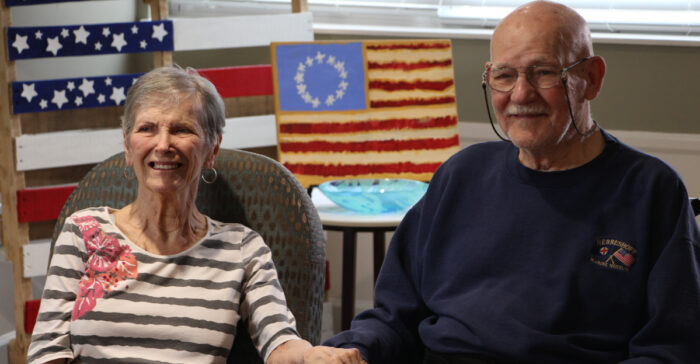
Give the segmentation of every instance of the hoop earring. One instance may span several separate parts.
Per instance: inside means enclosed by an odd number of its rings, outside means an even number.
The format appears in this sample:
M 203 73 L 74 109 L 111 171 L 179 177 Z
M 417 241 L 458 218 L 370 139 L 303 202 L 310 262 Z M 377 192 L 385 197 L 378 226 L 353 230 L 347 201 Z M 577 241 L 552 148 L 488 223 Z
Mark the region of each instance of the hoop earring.
M 211 184 L 215 182 L 218 176 L 218 174 L 215 168 L 213 167 L 208 170 L 211 171 L 207 173 L 207 171 L 203 170 L 202 169 L 201 177 L 202 181 L 207 184 Z M 214 174 L 212 175 L 214 176 L 209 179 L 208 179 L 204 176 L 207 174 Z
M 124 167 L 123 171 L 123 175 L 125 179 L 130 180 L 134 179 L 136 177 L 134 171 L 127 166 L 128 167 Z

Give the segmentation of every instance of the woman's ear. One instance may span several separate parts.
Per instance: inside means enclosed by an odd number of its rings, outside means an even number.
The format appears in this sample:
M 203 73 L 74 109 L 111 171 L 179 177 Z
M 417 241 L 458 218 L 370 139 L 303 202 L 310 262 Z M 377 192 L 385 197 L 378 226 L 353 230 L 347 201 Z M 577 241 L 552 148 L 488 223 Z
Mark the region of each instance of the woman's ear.
M 220 134 L 217 139 L 216 145 L 214 147 L 207 160 L 206 167 L 208 168 L 212 168 L 220 150 L 220 146 L 222 141 L 222 137 Z
M 604 59 L 600 56 L 593 56 L 589 61 L 587 79 L 587 85 L 585 95 L 584 95 L 587 100 L 592 100 L 597 97 L 602 87 L 605 74 L 606 70 L 606 64 Z
M 127 136 L 125 133 L 123 136 L 123 141 L 124 149 L 125 159 L 127 166 L 131 166 L 132 164 L 130 158 L 130 151 L 129 146 L 127 140 Z

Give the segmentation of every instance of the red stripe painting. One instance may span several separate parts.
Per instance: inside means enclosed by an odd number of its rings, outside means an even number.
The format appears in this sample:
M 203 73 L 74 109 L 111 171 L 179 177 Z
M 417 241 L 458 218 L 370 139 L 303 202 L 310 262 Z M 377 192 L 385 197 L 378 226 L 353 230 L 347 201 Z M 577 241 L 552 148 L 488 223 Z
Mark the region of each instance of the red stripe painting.
M 451 66 L 453 60 L 447 59 L 449 60 L 435 61 L 422 61 L 409 63 L 407 62 L 390 62 L 386 63 L 374 62 L 368 62 L 368 69 L 371 70 L 383 69 L 398 70 L 402 70 L 406 71 L 429 68 L 438 67 L 442 67 Z
M 399 151 L 422 150 L 441 149 L 453 146 L 458 145 L 459 141 L 457 136 L 439 139 L 432 138 L 403 140 L 395 140 L 391 139 L 387 140 L 368 141 L 358 142 L 333 142 L 319 141 L 292 143 L 280 143 L 280 149 L 284 152 L 327 152 L 336 153 L 349 152 L 354 153 L 372 151 L 392 152 Z
M 343 133 L 349 133 L 386 130 L 415 129 L 443 128 L 457 125 L 457 120 L 456 116 L 443 116 L 445 117 L 425 118 L 414 118 L 410 119 L 404 118 L 398 119 L 376 120 L 363 121 L 342 123 L 338 122 L 318 123 L 302 123 L 286 124 L 280 125 L 280 132 L 294 134 L 320 134 Z
M 366 49 L 371 50 L 387 50 L 408 49 L 412 50 L 433 49 L 440 48 L 444 49 L 452 47 L 449 42 L 410 42 L 412 43 L 399 44 L 401 43 L 391 44 L 373 44 L 367 45 Z
M 418 89 L 423 90 L 444 90 L 453 85 L 454 81 L 453 80 L 441 81 L 427 81 L 420 80 L 416 81 L 369 81 L 369 89 L 380 89 L 389 91 L 404 90 L 414 90 Z
M 410 106 L 421 105 L 430 105 L 451 103 L 455 103 L 455 98 L 451 96 L 444 96 L 446 97 L 428 98 L 413 98 L 398 100 L 385 100 L 371 101 L 371 107 L 375 108 L 396 107 Z
M 273 86 L 271 69 L 271 65 L 258 65 L 254 66 L 225 67 L 219 68 L 199 69 L 197 72 L 202 76 L 210 80 L 216 87 L 222 98 L 269 95 L 273 95 Z

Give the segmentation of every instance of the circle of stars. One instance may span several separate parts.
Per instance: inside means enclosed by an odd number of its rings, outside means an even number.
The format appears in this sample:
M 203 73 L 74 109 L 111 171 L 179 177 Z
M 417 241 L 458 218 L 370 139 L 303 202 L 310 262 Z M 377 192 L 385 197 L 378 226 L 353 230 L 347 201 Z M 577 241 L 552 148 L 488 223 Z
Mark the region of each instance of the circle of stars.
M 343 98 L 347 90 L 348 84 L 346 80 L 348 76 L 344 62 L 339 60 L 334 55 L 327 55 L 318 51 L 315 57 L 311 57 L 307 56 L 305 61 L 299 63 L 294 79 L 296 83 L 297 92 L 304 102 L 311 105 L 314 108 L 318 108 L 322 101 L 317 97 L 312 96 L 308 91 L 308 87 L 304 81 L 305 72 L 316 65 L 320 65 L 327 64 L 334 68 L 340 77 L 340 81 L 334 93 L 331 93 L 325 96 L 324 104 L 330 107 L 337 101 Z

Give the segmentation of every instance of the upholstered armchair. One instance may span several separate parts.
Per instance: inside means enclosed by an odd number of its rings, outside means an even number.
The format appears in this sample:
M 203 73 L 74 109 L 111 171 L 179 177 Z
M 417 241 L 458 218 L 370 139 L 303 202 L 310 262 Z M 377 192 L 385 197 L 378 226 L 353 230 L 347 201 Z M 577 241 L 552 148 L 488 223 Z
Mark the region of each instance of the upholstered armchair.
M 262 155 L 244 151 L 222 149 L 215 163 L 218 177 L 213 184 L 200 183 L 196 203 L 201 212 L 219 221 L 241 223 L 259 232 L 271 250 L 288 305 L 296 317 L 299 334 L 313 344 L 318 344 L 320 340 L 324 281 L 325 244 L 321 222 L 308 194 L 293 175 L 279 163 Z M 119 153 L 100 163 L 83 178 L 64 206 L 55 226 L 53 242 L 59 234 L 66 217 L 78 210 L 92 206 L 109 206 L 119 209 L 134 200 L 137 192 L 137 180 L 127 180 L 122 173 L 126 164 L 123 153 Z M 262 363 L 249 335 L 246 324 L 239 324 L 229 362 L 244 363 Z

